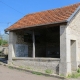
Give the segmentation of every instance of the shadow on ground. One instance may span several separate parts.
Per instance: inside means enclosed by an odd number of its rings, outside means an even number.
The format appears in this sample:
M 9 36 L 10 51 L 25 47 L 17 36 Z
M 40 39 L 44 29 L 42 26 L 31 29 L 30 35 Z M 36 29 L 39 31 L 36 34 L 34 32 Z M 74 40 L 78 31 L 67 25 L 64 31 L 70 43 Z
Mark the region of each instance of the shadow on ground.
M 6 63 L 7 65 L 7 61 L 8 59 L 4 57 L 0 57 L 0 62 Z

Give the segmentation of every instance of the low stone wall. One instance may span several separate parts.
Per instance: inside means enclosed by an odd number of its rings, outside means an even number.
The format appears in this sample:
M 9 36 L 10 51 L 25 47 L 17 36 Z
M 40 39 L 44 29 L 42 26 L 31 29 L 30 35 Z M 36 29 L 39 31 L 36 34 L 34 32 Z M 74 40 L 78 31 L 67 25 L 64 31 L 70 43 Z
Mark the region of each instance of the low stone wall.
M 36 70 L 39 70 L 44 71 L 48 69 L 52 70 L 54 73 L 59 74 L 59 65 L 60 59 L 56 58 L 52 59 L 54 58 L 34 58 L 36 59 L 30 58 L 13 58 L 13 64 L 19 66 L 28 67 L 32 68 Z
M 4 47 L 0 46 L 0 53 L 1 51 L 4 55 L 8 55 L 8 49 L 9 51 L 8 47 Z

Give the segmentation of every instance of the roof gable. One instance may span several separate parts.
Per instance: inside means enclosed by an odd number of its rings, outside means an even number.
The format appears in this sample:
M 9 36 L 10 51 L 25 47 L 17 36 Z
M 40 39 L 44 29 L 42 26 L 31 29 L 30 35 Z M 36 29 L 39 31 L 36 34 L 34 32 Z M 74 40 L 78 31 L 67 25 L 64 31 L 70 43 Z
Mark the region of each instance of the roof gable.
M 80 5 L 74 12 L 67 20 L 69 23 L 73 18 L 80 10 Z
M 77 10 L 80 5 L 80 3 L 76 4 L 64 7 L 51 10 L 43 11 L 44 12 L 39 12 L 31 14 L 29 14 L 25 16 L 14 24 L 5 30 L 8 31 L 18 29 L 27 28 L 36 26 L 41 25 L 47 24 L 58 23 L 63 22 L 68 20 L 68 21 L 72 18 L 71 15 L 72 17 L 75 13 L 76 10 L 77 12 Z

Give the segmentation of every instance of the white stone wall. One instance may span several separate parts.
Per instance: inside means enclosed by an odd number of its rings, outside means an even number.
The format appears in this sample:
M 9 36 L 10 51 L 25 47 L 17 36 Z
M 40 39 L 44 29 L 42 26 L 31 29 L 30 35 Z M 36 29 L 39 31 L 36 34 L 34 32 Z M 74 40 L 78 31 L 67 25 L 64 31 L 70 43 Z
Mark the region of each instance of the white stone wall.
M 17 37 L 16 39 L 16 34 L 13 32 L 9 32 L 9 50 L 8 59 L 8 63 L 12 61 L 12 57 L 15 57 L 15 45 L 16 41 Z
M 68 76 L 66 75 L 71 74 L 71 65 L 70 52 L 70 40 L 68 35 L 70 34 L 68 34 L 67 25 L 61 25 L 60 28 L 60 59 L 59 70 L 59 74 L 62 75 Z
M 70 21 L 70 22 L 67 26 L 68 31 L 70 39 L 72 40 L 76 40 L 77 42 L 77 54 L 78 52 L 77 60 L 80 61 L 80 10 L 75 17 L 74 15 L 74 19 L 73 17 L 72 21 Z
M 75 15 L 71 21 L 66 25 L 60 25 L 60 59 L 59 70 L 59 74 L 66 75 L 70 74 L 72 72 L 72 68 L 74 68 L 74 70 L 78 69 L 78 65 L 80 62 L 80 11 L 76 14 L 78 15 Z M 71 40 L 75 40 L 76 42 L 75 46 L 76 44 L 76 50 L 75 48 L 76 52 L 77 53 L 71 52 L 72 51 L 71 48 Z M 75 59 L 73 60 L 75 61 L 72 61 L 71 56 L 72 54 Z

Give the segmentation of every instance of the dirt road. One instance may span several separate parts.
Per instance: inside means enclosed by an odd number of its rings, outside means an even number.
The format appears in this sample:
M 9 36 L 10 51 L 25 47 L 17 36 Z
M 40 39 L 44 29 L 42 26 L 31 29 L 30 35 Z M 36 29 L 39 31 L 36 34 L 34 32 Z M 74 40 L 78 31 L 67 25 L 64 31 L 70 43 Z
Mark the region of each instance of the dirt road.
M 7 67 L 0 65 L 0 80 L 63 80 L 61 79 L 54 78 L 52 77 L 48 77 L 40 75 L 37 75 L 26 72 L 21 71 L 13 69 L 11 69 Z

